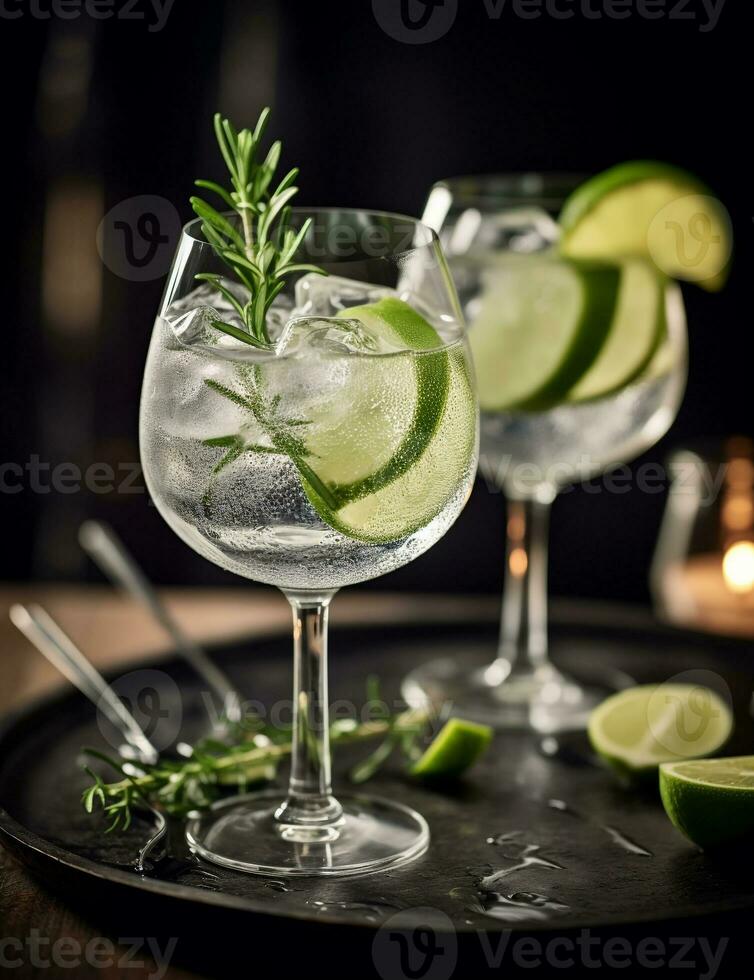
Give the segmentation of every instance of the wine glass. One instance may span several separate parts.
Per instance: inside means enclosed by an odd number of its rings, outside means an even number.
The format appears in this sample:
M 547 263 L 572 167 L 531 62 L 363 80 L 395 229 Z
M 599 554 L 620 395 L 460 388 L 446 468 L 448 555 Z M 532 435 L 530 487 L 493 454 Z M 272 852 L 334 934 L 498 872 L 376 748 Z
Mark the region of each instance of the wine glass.
M 224 296 L 210 278 L 224 271 L 196 220 L 184 228 L 153 334 L 145 371 L 140 418 L 140 443 L 146 482 L 159 512 L 179 537 L 210 561 L 243 577 L 278 586 L 292 606 L 294 646 L 292 761 L 288 794 L 266 791 L 224 801 L 190 820 L 187 832 L 191 847 L 205 859 L 246 872 L 278 875 L 354 875 L 401 864 L 420 855 L 428 846 L 429 830 L 422 816 L 400 803 L 349 792 L 335 798 L 331 790 L 327 666 L 327 609 L 338 588 L 390 572 L 422 554 L 448 530 L 467 500 L 475 474 L 478 451 L 478 416 L 471 363 L 458 302 L 436 234 L 413 218 L 364 211 L 292 209 L 288 227 L 305 232 L 295 260 L 328 273 L 304 272 L 277 296 L 266 318 L 271 348 L 255 348 L 212 326 L 219 316 L 231 323 L 238 284 L 223 279 Z
M 477 376 L 481 413 L 480 471 L 490 484 L 503 490 L 508 500 L 505 578 L 499 646 L 496 659 L 474 671 L 449 657 L 427 663 L 405 678 L 403 692 L 410 704 L 452 701 L 460 714 L 501 728 L 530 726 L 550 732 L 584 727 L 591 708 L 605 695 L 608 684 L 583 685 L 559 671 L 548 658 L 547 599 L 547 540 L 550 505 L 560 490 L 640 455 L 665 433 L 676 416 L 685 386 L 687 357 L 684 309 L 679 289 L 644 261 L 576 263 L 557 255 L 557 216 L 566 197 L 581 181 L 571 176 L 527 174 L 459 178 L 442 181 L 431 189 L 423 221 L 438 230 L 467 320 Z

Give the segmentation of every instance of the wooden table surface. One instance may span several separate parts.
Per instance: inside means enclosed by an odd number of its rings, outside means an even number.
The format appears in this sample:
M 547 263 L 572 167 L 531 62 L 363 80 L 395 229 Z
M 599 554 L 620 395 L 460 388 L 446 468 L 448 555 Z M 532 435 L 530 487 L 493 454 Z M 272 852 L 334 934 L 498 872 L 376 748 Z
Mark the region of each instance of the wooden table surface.
M 70 904 L 47 888 L 0 848 L 0 972 L 17 977 L 28 977 L 105 978 L 169 980 L 199 976 L 176 966 L 165 967 L 142 947 L 133 953 L 127 944 L 75 910 L 75 901 Z M 170 641 L 139 607 L 105 587 L 0 585 L 0 714 L 21 706 L 28 700 L 67 683 L 9 622 L 7 613 L 13 602 L 37 602 L 45 607 L 98 667 L 104 670 L 170 650 Z M 286 602 L 277 592 L 249 588 L 241 590 L 166 590 L 164 598 L 187 633 L 203 643 L 287 630 L 291 616 Z M 463 616 L 494 614 L 494 600 L 484 598 L 401 596 L 385 593 L 346 593 L 335 602 L 331 619 L 337 623 L 426 618 L 454 620 Z

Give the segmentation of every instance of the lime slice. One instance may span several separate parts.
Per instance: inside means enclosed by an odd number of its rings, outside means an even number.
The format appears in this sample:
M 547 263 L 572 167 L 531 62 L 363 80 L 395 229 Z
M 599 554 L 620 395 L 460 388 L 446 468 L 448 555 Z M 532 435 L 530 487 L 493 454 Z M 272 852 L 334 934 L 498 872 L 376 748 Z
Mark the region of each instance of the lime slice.
M 444 352 L 440 351 L 424 358 L 370 356 L 366 353 L 348 365 L 333 365 L 333 370 L 343 372 L 344 396 L 318 408 L 314 425 L 307 431 L 306 444 L 314 459 L 313 466 L 317 475 L 342 503 L 375 491 L 399 476 L 420 456 L 436 429 L 443 412 L 449 383 L 449 364 Z M 371 305 L 351 308 L 341 314 L 342 318 L 361 321 L 378 351 L 430 350 L 442 347 L 442 341 L 432 326 L 406 303 L 396 299 L 385 299 Z
M 667 763 L 660 767 L 660 791 L 663 804 L 670 819 L 679 831 L 700 847 L 710 847 L 731 842 L 754 833 L 754 755 L 699 761 Z
M 697 685 L 668 683 L 635 687 L 610 696 L 591 713 L 588 726 L 589 739 L 595 751 L 620 774 L 629 776 L 652 771 L 661 763 L 702 757 L 716 752 L 726 742 L 733 728 L 733 718 L 727 704 L 711 689 Z
M 665 280 L 650 263 L 639 261 L 623 263 L 617 304 L 607 338 L 594 363 L 568 394 L 568 402 L 580 402 L 599 398 L 621 389 L 640 376 L 650 363 L 666 332 L 665 305 Z
M 492 741 L 493 732 L 490 727 L 451 717 L 445 724 L 441 730 L 411 769 L 412 774 L 424 777 L 445 778 L 455 778 L 473 765 L 486 750 Z
M 302 471 L 302 481 L 309 500 L 326 523 L 352 538 L 377 543 L 399 540 L 427 525 L 461 488 L 472 463 L 476 441 L 476 406 L 463 342 L 446 347 L 433 327 L 413 308 L 399 299 L 388 298 L 367 306 L 349 308 L 341 315 L 361 322 L 384 350 L 394 349 L 394 353 L 362 354 L 337 359 L 344 373 L 343 398 L 326 406 L 308 425 L 306 435 L 310 472 Z
M 470 340 L 476 369 L 480 404 L 483 410 L 495 412 L 509 409 L 540 410 L 559 404 L 595 360 L 609 331 L 617 296 L 619 271 L 616 267 L 566 261 L 554 257 L 510 256 L 486 270 L 478 310 L 471 315 Z
M 732 247 L 731 221 L 724 207 L 697 178 L 678 168 L 652 161 L 636 161 L 618 165 L 592 178 L 577 188 L 565 203 L 560 218 L 563 235 L 559 246 L 563 254 L 575 258 L 623 258 L 632 256 L 650 258 L 667 276 L 697 282 L 708 290 L 717 290 L 725 283 Z
M 355 392 L 358 403 L 348 407 L 349 418 L 358 417 L 359 424 L 337 434 L 330 426 L 325 446 L 315 433 L 307 445 L 322 461 L 316 468 L 318 476 L 326 481 L 340 501 L 352 500 L 376 491 L 406 472 L 422 454 L 434 435 L 443 413 L 450 379 L 450 369 L 441 338 L 430 324 L 408 304 L 396 298 L 386 298 L 376 303 L 347 309 L 339 315 L 344 318 L 360 320 L 383 349 L 436 351 L 432 355 L 415 358 L 396 358 L 365 372 Z M 370 425 L 369 437 L 365 439 L 364 424 Z M 401 395 L 393 403 L 392 396 L 397 393 Z

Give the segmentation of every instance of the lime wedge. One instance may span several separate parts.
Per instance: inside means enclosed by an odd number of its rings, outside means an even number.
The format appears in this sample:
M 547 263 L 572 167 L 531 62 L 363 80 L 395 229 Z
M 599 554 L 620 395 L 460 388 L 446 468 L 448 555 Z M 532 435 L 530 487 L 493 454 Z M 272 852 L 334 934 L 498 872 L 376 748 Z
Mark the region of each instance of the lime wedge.
M 451 717 L 411 769 L 412 774 L 424 777 L 449 778 L 457 777 L 473 765 L 489 746 L 494 733 L 490 727 Z
M 620 275 L 618 267 L 569 261 L 547 256 L 509 256 L 487 269 L 483 276 L 483 289 L 477 311 L 471 315 L 470 341 L 476 369 L 481 409 L 494 412 L 510 409 L 541 410 L 558 404 L 595 361 L 607 336 L 613 318 Z
M 699 761 L 667 763 L 660 767 L 660 793 L 666 813 L 678 830 L 700 847 L 711 847 L 727 843 L 754 834 L 754 755 Z
M 668 684 L 635 687 L 612 695 L 591 712 L 588 727 L 589 739 L 595 751 L 612 767 L 621 774 L 631 776 L 655 770 L 660 763 L 703 757 L 715 753 L 727 740 L 733 728 L 733 719 L 730 710 L 721 697 L 709 688 L 691 684 Z
M 559 247 L 563 254 L 575 258 L 623 258 L 632 256 L 650 258 L 669 277 L 697 282 L 708 290 L 717 290 L 725 283 L 732 247 L 731 221 L 725 208 L 697 178 L 679 168 L 652 161 L 636 161 L 618 165 L 590 179 L 576 189 L 566 202 L 559 219 L 563 233 Z
M 339 361 L 347 375 L 338 404 L 329 403 L 307 426 L 306 443 L 310 455 L 309 465 L 319 481 L 319 487 L 302 472 L 302 481 L 309 500 L 326 523 L 350 537 L 379 544 L 400 539 L 427 525 L 460 489 L 472 464 L 476 440 L 476 406 L 463 342 L 445 347 L 434 328 L 407 303 L 391 297 L 370 305 L 343 310 L 343 317 L 359 320 L 384 349 L 394 348 L 395 353 L 355 355 Z
M 617 304 L 607 338 L 595 361 L 568 394 L 568 402 L 580 402 L 599 398 L 621 389 L 640 376 L 650 363 L 666 332 L 665 303 L 665 280 L 650 263 L 639 261 L 623 263 Z

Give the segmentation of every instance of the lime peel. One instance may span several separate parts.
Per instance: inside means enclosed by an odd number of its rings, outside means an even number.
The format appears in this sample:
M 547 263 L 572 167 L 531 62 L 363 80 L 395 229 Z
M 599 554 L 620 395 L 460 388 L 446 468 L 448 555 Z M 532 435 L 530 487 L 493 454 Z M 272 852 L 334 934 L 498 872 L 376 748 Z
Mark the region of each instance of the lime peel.
M 473 765 L 489 747 L 493 737 L 493 731 L 490 727 L 458 718 L 450 718 L 410 770 L 413 775 L 430 778 L 456 778 Z

